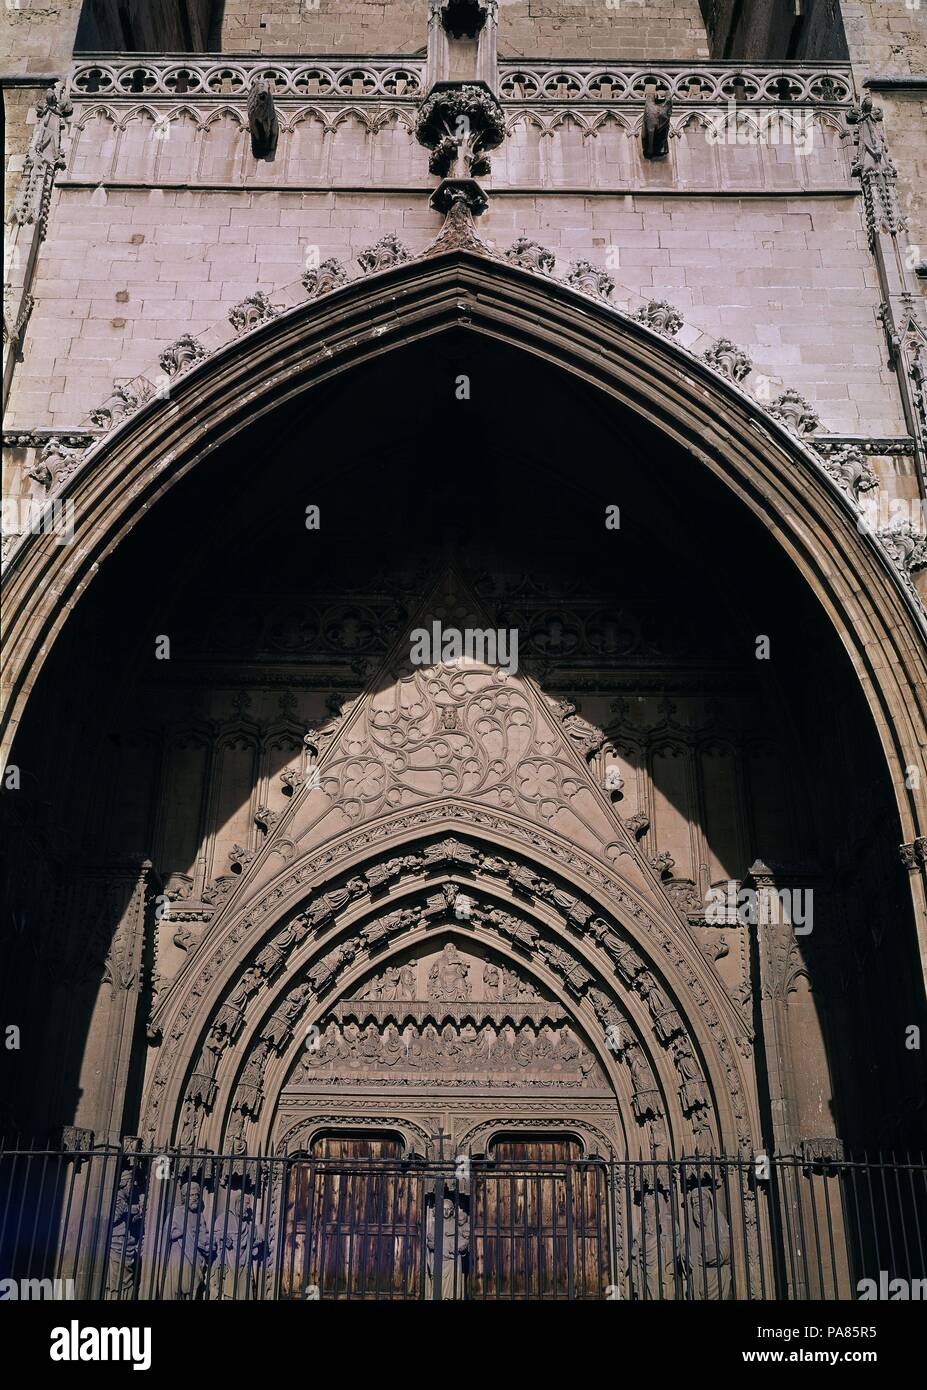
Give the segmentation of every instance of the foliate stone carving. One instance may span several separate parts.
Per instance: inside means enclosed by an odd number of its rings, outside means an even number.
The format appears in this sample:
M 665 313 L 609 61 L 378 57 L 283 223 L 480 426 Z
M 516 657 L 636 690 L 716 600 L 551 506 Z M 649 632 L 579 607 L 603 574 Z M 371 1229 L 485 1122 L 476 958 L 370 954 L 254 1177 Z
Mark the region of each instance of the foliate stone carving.
M 3 324 L 2 333 L 4 345 L 10 344 L 15 351 L 20 347 L 27 324 L 35 304 L 34 296 L 24 292 L 16 305 L 15 300 L 16 291 L 11 286 L 5 285 L 3 295 Z
M 410 253 L 402 241 L 393 233 L 388 233 L 372 246 L 361 252 L 357 259 L 363 273 L 368 274 L 381 271 L 411 259 Z
M 257 159 L 273 160 L 277 146 L 279 134 L 279 123 L 271 90 L 266 80 L 258 77 L 252 83 L 248 98 L 247 107 L 248 126 L 251 138 L 251 149 L 253 157 Z
M 826 1166 L 831 1163 L 845 1162 L 847 1156 L 844 1143 L 840 1138 L 830 1136 L 818 1138 L 810 1138 L 801 1140 L 801 1151 L 803 1166 L 810 1167 Z
M 241 871 L 255 858 L 256 850 L 249 850 L 239 844 L 235 844 L 228 852 L 228 861 L 231 868 Z
M 466 176 L 477 179 L 490 173 L 489 151 L 499 146 L 505 138 L 505 124 L 501 106 L 488 88 L 482 85 L 442 82 L 436 84 L 420 107 L 415 128 L 416 140 L 432 152 L 429 162 L 429 171 L 443 178 Z
M 927 837 L 917 837 L 914 841 L 902 844 L 899 848 L 900 855 L 903 865 L 912 871 L 927 865 Z
M 790 387 L 779 395 L 769 406 L 769 415 L 785 424 L 793 433 L 799 436 L 810 435 L 820 427 L 820 421 L 815 411 L 800 393 Z
M 90 418 L 93 424 L 99 428 L 108 430 L 138 410 L 150 396 L 151 391 L 146 391 L 141 379 L 137 378 L 116 386 L 111 395 L 103 404 L 90 412 Z
M 52 485 L 53 477 L 51 470 L 41 455 L 26 468 L 26 475 L 45 491 Z
M 238 333 L 252 330 L 261 324 L 272 320 L 278 315 L 278 309 L 271 304 L 266 293 L 258 290 L 233 307 L 229 313 L 229 321 Z
M 633 835 L 635 839 L 640 839 L 650 827 L 650 818 L 644 813 L 639 812 L 629 817 L 625 818 L 623 823 L 628 831 Z
M 63 82 L 47 90 L 43 99 L 36 108 L 36 122 L 29 148 L 25 156 L 19 189 L 8 219 L 11 224 L 27 225 L 37 223 L 44 229 L 51 189 L 55 174 L 64 167 L 63 140 L 68 121 L 73 114 L 73 105 L 65 94 Z
M 664 892 L 676 908 L 682 913 L 690 918 L 704 918 L 705 904 L 697 887 L 692 880 L 671 878 L 663 883 Z
M 703 353 L 703 360 L 721 375 L 728 379 L 738 383 L 744 380 L 753 369 L 753 363 L 750 357 L 729 339 L 721 337 Z
M 859 493 L 872 490 L 878 487 L 878 477 L 858 448 L 848 445 L 822 456 L 822 465 L 827 473 L 844 489 L 855 503 Z
M 184 334 L 162 352 L 159 359 L 159 365 L 168 377 L 172 377 L 181 374 L 206 357 L 206 350 L 191 334 Z
M 555 257 L 553 252 L 539 243 L 520 236 L 505 253 L 507 259 L 512 263 L 523 268 L 552 276 L 555 270 Z
M 336 258 L 328 258 L 317 267 L 310 267 L 301 278 L 301 282 L 306 291 L 309 299 L 316 299 L 348 283 L 348 274 L 341 261 Z
M 562 727 L 570 739 L 588 761 L 604 746 L 606 740 L 604 732 L 599 728 L 583 718 L 578 712 L 576 705 L 568 700 L 553 700 L 553 706 L 560 716 Z
M 674 337 L 683 326 L 683 318 L 675 307 L 666 301 L 651 300 L 636 313 L 635 319 L 667 337 Z
M 595 266 L 587 260 L 582 259 L 573 263 L 565 278 L 567 283 L 584 293 L 607 300 L 614 291 L 615 283 L 611 276 L 604 270 Z
M 664 851 L 652 856 L 649 862 L 651 866 L 660 877 L 667 876 L 670 874 L 675 865 L 675 860 L 668 852 Z
M 913 574 L 927 566 L 927 535 L 917 531 L 910 520 L 903 520 L 876 531 L 876 536 L 892 561 L 905 586 L 912 595 L 919 599 L 913 580 Z
M 668 144 L 673 103 L 671 96 L 659 101 L 654 93 L 648 93 L 645 99 L 641 132 L 642 144 L 642 152 L 645 159 L 651 160 L 665 157 L 668 152 Z

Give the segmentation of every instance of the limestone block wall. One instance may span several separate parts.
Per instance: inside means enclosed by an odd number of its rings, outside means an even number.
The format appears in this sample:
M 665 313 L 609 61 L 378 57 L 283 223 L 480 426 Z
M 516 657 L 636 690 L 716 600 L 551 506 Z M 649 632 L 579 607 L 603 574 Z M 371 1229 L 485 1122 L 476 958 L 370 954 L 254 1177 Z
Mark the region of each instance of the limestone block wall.
M 500 0 L 498 45 L 500 57 L 638 57 L 645 56 L 653 60 L 707 58 L 709 53 L 705 27 L 697 0 L 621 0 L 608 6 L 605 0 Z
M 7 429 L 76 429 L 120 380 L 150 369 L 179 332 L 202 333 L 256 288 L 272 294 L 297 280 L 316 255 L 350 261 L 387 231 L 396 231 L 414 253 L 436 235 L 442 219 L 428 205 L 427 153 L 413 139 L 414 97 L 279 102 L 282 130 L 274 163 L 252 158 L 241 93 L 216 99 L 76 95 L 67 167 L 59 176 L 34 288 L 36 302 L 14 384 Z M 640 107 L 513 103 L 507 107 L 510 133 L 485 184 L 493 197 L 482 230 L 503 251 L 521 234 L 551 247 L 563 272 L 579 257 L 609 269 L 618 305 L 639 297 L 670 300 L 694 329 L 736 341 L 769 379 L 771 395 L 790 385 L 809 399 L 829 433 L 904 434 L 904 424 L 877 314 L 880 301 L 856 183 L 849 176 L 852 148 L 838 109 L 816 111 L 802 145 L 716 133 L 725 108 L 704 104 L 678 115 L 667 160 L 651 164 L 640 157 Z M 385 63 L 373 75 L 388 89 L 398 67 Z M 744 113 L 742 122 L 761 122 L 762 107 Z M 412 92 L 421 76 L 413 65 L 406 75 Z
M 922 3 L 916 8 L 909 8 L 903 0 L 840 0 L 850 56 L 861 82 L 869 75 L 918 75 L 927 72 L 927 7 Z
M 221 20 L 220 47 L 222 52 L 268 54 L 367 54 L 424 52 L 427 40 L 428 0 L 247 0 L 226 0 Z
M 35 73 L 44 74 L 63 73 L 72 55 L 83 0 L 13 0 L 0 11 L 0 71 L 3 75 Z
M 697 0 L 620 0 L 610 5 L 604 0 L 499 0 L 498 54 L 511 57 L 636 56 L 689 59 L 709 56 L 705 30 Z M 226 0 L 221 27 L 221 48 L 224 52 L 350 54 L 423 53 L 427 37 L 427 0 L 297 0 Z

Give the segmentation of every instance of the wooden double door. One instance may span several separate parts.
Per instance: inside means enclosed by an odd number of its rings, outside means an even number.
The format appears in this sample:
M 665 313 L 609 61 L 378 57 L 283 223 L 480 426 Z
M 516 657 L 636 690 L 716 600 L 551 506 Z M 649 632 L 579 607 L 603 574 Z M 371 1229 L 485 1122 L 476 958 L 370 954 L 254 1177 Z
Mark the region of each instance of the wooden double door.
M 602 1299 L 609 1283 L 609 1213 L 606 1166 L 583 1158 L 577 1141 L 541 1135 L 498 1138 L 484 1160 L 453 1158 L 443 1163 L 402 1159 L 402 1141 L 391 1136 L 331 1136 L 317 1142 L 308 1156 L 294 1160 L 289 1176 L 282 1290 L 285 1297 L 370 1300 L 387 1299 Z

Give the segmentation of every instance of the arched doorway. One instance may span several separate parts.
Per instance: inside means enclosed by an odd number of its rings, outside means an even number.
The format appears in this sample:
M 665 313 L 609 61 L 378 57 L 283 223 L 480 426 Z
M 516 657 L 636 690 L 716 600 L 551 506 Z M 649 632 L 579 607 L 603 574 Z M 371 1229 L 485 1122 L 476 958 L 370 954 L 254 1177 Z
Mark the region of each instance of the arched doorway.
M 854 1027 L 860 1016 L 915 1017 L 920 1004 L 914 925 L 895 855 L 917 812 L 916 788 L 900 797 L 886 769 L 886 753 L 900 764 L 920 706 L 901 702 L 891 661 L 873 662 L 871 641 L 895 615 L 884 647 L 919 665 L 912 615 L 818 476 L 795 477 L 801 452 L 757 431 L 733 395 L 725 422 L 698 371 L 628 330 L 621 399 L 591 381 L 616 359 L 577 369 L 599 314 L 522 275 L 459 257 L 382 277 L 379 292 L 340 305 L 340 351 L 354 369 L 329 372 L 324 309 L 254 336 L 268 384 L 243 402 L 241 376 L 259 368 L 243 345 L 201 383 L 195 412 L 181 389 L 158 426 L 161 467 L 127 503 L 156 442 L 154 415 L 113 438 L 100 473 L 80 480 L 88 544 L 64 558 L 36 543 L 14 572 L 22 646 L 54 646 L 41 673 L 24 658 L 19 758 L 34 778 L 49 821 L 23 827 L 40 844 L 52 910 L 28 900 L 41 927 L 20 945 L 16 978 L 47 1033 L 54 1123 L 160 1144 L 305 1160 L 319 1131 L 398 1133 L 429 1162 L 440 1139 L 479 1163 L 506 1134 L 583 1147 L 556 1162 L 664 1162 L 707 1149 L 739 1161 L 760 1149 L 914 1133 L 918 1058 Z M 814 929 L 778 922 L 762 936 L 736 914 L 708 919 L 708 894 L 730 883 L 755 896 L 813 893 Z M 412 633 L 518 633 L 518 649 L 448 659 L 412 660 Z M 74 600 L 103 561 L 68 625 L 35 586 L 55 583 Z M 642 1180 L 627 1207 L 660 1212 L 669 1196 Z M 827 523 L 846 565 L 820 576 Z M 538 310 L 535 330 L 513 343 L 526 299 Z M 857 583 L 855 625 L 841 607 Z M 681 1212 L 694 1187 L 675 1189 Z M 29 1110 L 24 1086 L 10 1108 Z

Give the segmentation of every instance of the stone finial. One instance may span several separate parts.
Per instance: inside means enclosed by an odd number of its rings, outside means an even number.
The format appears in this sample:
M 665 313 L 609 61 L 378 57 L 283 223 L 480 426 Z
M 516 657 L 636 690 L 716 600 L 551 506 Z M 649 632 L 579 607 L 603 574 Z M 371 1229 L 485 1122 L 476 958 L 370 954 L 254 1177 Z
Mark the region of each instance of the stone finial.
M 635 319 L 662 334 L 669 337 L 675 336 L 683 326 L 683 320 L 681 315 L 675 307 L 666 301 L 651 300 L 636 313 Z
M 796 390 L 789 388 L 780 394 L 769 406 L 769 414 L 784 424 L 794 433 L 800 436 L 810 435 L 820 427 L 820 419 L 807 401 Z
M 368 274 L 384 270 L 411 259 L 409 251 L 402 241 L 393 233 L 387 233 L 377 243 L 361 252 L 357 259 L 363 273 Z
M 744 380 L 753 369 L 753 363 L 750 357 L 729 339 L 723 338 L 718 340 L 703 353 L 703 360 L 723 377 L 738 383 Z
M 553 252 L 539 243 L 520 236 L 505 253 L 506 258 L 514 264 L 526 269 L 545 274 L 552 275 L 555 269 L 555 257 Z
M 329 258 L 316 267 L 310 267 L 301 278 L 301 283 L 306 290 L 309 299 L 316 299 L 349 282 L 347 272 L 341 261 L 336 258 Z
M 36 108 L 36 120 L 31 141 L 24 160 L 19 191 L 13 203 L 8 219 L 11 224 L 27 225 L 34 223 L 44 224 L 47 214 L 52 183 L 56 173 L 64 167 L 63 139 L 67 124 L 73 113 L 73 106 L 65 93 L 64 84 L 60 82 L 47 90 L 43 99 Z

